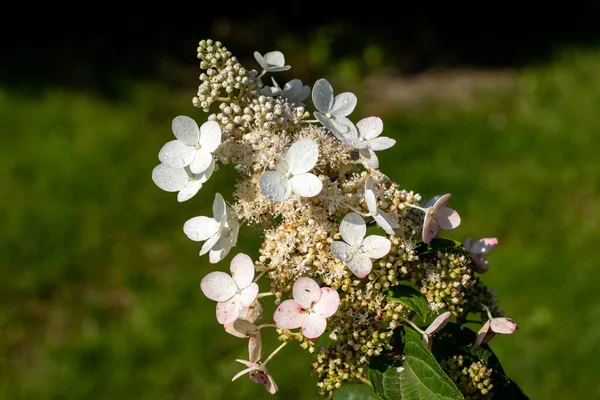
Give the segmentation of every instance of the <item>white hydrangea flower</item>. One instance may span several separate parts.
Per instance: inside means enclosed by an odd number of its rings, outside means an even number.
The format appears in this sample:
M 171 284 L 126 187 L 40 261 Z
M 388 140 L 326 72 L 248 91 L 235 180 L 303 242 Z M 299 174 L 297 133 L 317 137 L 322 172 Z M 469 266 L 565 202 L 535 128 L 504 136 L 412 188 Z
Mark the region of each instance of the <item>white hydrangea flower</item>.
M 370 272 L 372 268 L 372 263 L 371 259 L 378 259 L 387 255 L 391 248 L 391 242 L 385 237 L 374 235 L 369 236 L 365 238 L 366 232 L 366 224 L 363 218 L 357 212 L 351 212 L 344 217 L 340 225 L 339 233 L 344 241 L 334 241 L 331 245 L 331 250 L 335 257 L 344 262 L 355 275 L 360 278 L 366 277 Z
M 207 121 L 199 129 L 197 124 L 192 118 L 185 116 L 177 116 L 172 123 L 172 130 L 177 140 L 173 140 L 165 144 L 161 149 L 159 153 L 159 160 L 166 165 L 175 168 L 181 168 L 189 166 L 190 171 L 194 174 L 202 174 L 210 167 L 214 160 L 212 153 L 220 146 L 222 133 L 218 123 L 215 121 Z
M 236 244 L 239 231 L 239 224 L 235 217 L 231 215 L 229 208 L 220 194 L 216 193 L 213 205 L 213 210 L 214 218 L 202 216 L 192 218 L 185 222 L 183 230 L 188 237 L 194 241 L 206 241 L 202 247 L 200 253 L 200 257 L 210 251 L 209 256 L 210 263 L 216 263 L 222 260 Z
M 322 181 L 315 175 L 308 172 L 315 166 L 318 159 L 318 145 L 313 139 L 301 139 L 294 143 L 288 150 L 284 159 L 280 159 L 276 165 L 276 171 L 267 171 L 262 174 L 259 181 L 259 185 L 263 194 L 269 199 L 275 201 L 282 202 L 288 199 L 292 191 L 302 197 L 313 197 L 322 191 Z
M 155 184 L 164 191 L 171 192 L 179 192 L 177 198 L 178 202 L 183 202 L 189 200 L 198 193 L 202 186 L 211 176 L 215 168 L 214 159 L 209 168 L 200 174 L 193 174 L 189 167 L 179 168 L 175 168 L 164 164 L 160 164 L 153 169 L 152 178 Z
M 283 53 L 276 51 L 272 51 L 267 53 L 263 56 L 259 52 L 255 52 L 254 56 L 256 60 L 263 70 L 267 72 L 280 72 L 289 70 L 292 67 L 289 65 L 285 65 L 285 59 Z
M 383 130 L 383 121 L 378 117 L 369 117 L 361 120 L 356 124 L 357 134 L 358 135 L 357 139 L 348 143 L 347 144 L 351 147 L 359 150 L 360 157 L 362 161 L 368 168 L 375 169 L 379 169 L 379 161 L 375 151 L 385 150 L 391 148 L 396 142 L 395 140 L 388 137 L 379 137 Z
M 377 207 L 377 197 L 375 191 L 375 186 L 373 178 L 370 175 L 365 182 L 365 199 L 370 214 L 381 228 L 385 230 L 388 235 L 395 235 L 394 229 L 400 228 L 399 222 L 396 217 L 386 213 Z
M 266 86 L 261 90 L 261 94 L 267 96 L 273 97 L 280 96 L 286 99 L 291 102 L 296 103 L 301 103 L 308 98 L 310 91 L 310 87 L 306 85 L 303 85 L 302 81 L 298 79 L 294 79 L 286 83 L 282 89 L 273 77 L 272 78 L 273 86 Z
M 323 126 L 328 129 L 340 140 L 345 143 L 351 142 L 357 139 L 357 129 L 347 117 L 354 109 L 357 103 L 357 98 L 353 93 L 347 92 L 334 96 L 333 88 L 327 80 L 323 79 L 318 79 L 313 86 L 312 97 L 313 103 L 317 109 L 314 113 L 315 118 L 320 121 Z

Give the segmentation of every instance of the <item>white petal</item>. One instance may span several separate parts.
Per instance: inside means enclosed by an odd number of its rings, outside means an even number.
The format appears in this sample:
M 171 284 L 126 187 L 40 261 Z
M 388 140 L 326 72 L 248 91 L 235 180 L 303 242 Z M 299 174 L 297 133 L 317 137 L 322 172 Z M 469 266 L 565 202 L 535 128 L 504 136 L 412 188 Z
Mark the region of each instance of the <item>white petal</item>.
M 365 200 L 370 214 L 374 217 L 377 213 L 377 200 L 374 188 L 375 185 L 372 176 L 368 176 L 365 182 Z
M 286 176 L 276 171 L 267 171 L 262 173 L 259 181 L 259 185 L 263 194 L 270 200 L 281 202 L 287 200 L 291 192 L 291 186 L 289 181 Z
M 213 162 L 213 157 L 211 153 L 202 149 L 195 150 L 195 154 L 194 158 L 192 162 L 189 166 L 190 169 L 193 174 L 200 174 L 205 172 L 210 167 Z
M 317 338 L 323 334 L 326 328 L 326 319 L 320 315 L 315 313 L 309 313 L 303 321 L 301 326 L 303 335 L 307 338 L 312 339 Z
M 190 199 L 198 193 L 202 186 L 201 182 L 197 180 L 190 180 L 179 192 L 177 198 L 178 202 L 184 202 Z
M 518 327 L 514 320 L 507 318 L 493 318 L 490 323 L 490 327 L 493 332 L 500 334 L 510 334 L 514 332 Z
M 248 287 L 252 282 L 254 278 L 255 271 L 254 264 L 251 258 L 247 255 L 243 253 L 239 253 L 231 260 L 230 269 L 232 277 L 238 286 L 238 287 L 242 289 Z
M 215 219 L 203 216 L 198 216 L 200 217 L 195 217 L 185 222 L 183 229 L 185 234 L 193 241 L 202 241 L 206 240 L 216 234 L 219 229 L 220 225 Z
M 222 133 L 219 124 L 215 121 L 206 121 L 200 128 L 200 135 L 199 142 L 203 150 L 212 153 L 218 148 L 221 143 Z
M 168 192 L 175 192 L 181 190 L 190 180 L 189 176 L 183 168 L 174 168 L 164 164 L 160 164 L 154 168 L 152 172 L 152 178 L 155 184 L 161 189 Z
M 318 177 L 311 173 L 304 173 L 304 174 L 293 176 L 289 181 L 291 186 L 291 190 L 299 196 L 309 198 L 315 196 L 321 192 L 323 186 L 321 181 Z
M 334 102 L 331 108 L 330 113 L 337 116 L 347 116 L 352 113 L 357 103 L 357 97 L 353 93 L 345 92 L 335 96 Z
M 185 116 L 177 116 L 172 122 L 172 130 L 176 138 L 180 141 L 187 145 L 192 146 L 196 145 L 198 143 L 199 137 L 200 132 L 197 124 L 192 118 Z
M 344 241 L 352 246 L 353 245 L 359 245 L 365 237 L 366 231 L 366 224 L 363 218 L 359 214 L 355 212 L 351 212 L 346 215 L 341 222 L 339 230 L 341 236 Z
M 347 144 L 352 141 L 358 139 L 358 133 L 356 127 L 348 118 L 339 116 L 336 115 L 329 120 L 332 127 L 330 128 L 334 134 L 340 136 L 340 140 Z
M 182 168 L 192 163 L 196 152 L 194 146 L 189 146 L 178 140 L 174 140 L 166 143 L 159 152 L 158 159 L 164 164 L 176 168 Z
M 394 229 L 390 223 L 389 217 L 390 216 L 386 214 L 379 210 L 379 213 L 373 216 L 374 219 L 378 226 L 382 228 L 388 235 L 393 235 L 395 234 Z M 388 218 L 387 220 L 385 216 L 384 218 L 384 213 Z
M 285 329 L 292 329 L 299 328 L 301 325 L 303 320 L 306 315 L 304 308 L 298 303 L 295 300 L 289 299 L 284 301 L 279 305 L 274 313 L 273 318 L 274 322 L 278 328 Z
M 380 137 L 369 140 L 368 141 L 368 146 L 374 151 L 379 151 L 388 149 L 394 146 L 396 142 L 395 140 L 388 137 Z
M 268 67 L 266 62 L 264 59 L 264 58 L 259 52 L 255 51 L 254 54 L 254 56 L 259 65 L 260 65 L 262 69 L 266 70 Z
M 312 97 L 313 103 L 315 107 L 319 112 L 324 114 L 328 113 L 332 106 L 334 102 L 333 88 L 326 79 L 318 79 L 313 86 Z
M 425 331 L 426 335 L 431 335 L 439 331 L 444 327 L 445 327 L 451 315 L 450 311 L 444 313 L 439 315 L 428 327 Z
M 255 301 L 257 296 L 259 292 L 259 288 L 257 283 L 252 283 L 240 292 L 240 302 L 243 308 L 244 307 L 248 307 Z
M 391 241 L 383 236 L 372 235 L 367 237 L 362 241 L 361 248 L 364 254 L 368 257 L 372 259 L 378 259 L 383 257 L 388 254 L 391 248 Z
M 371 272 L 372 268 L 372 262 L 370 258 L 364 255 L 360 254 L 355 254 L 345 262 L 353 274 L 360 278 L 364 278 Z
M 273 51 L 265 54 L 263 58 L 267 66 L 267 70 L 270 72 L 279 72 L 289 70 L 291 67 L 288 65 L 284 65 L 285 61 L 283 53 L 277 51 Z
M 226 203 L 224 199 L 220 193 L 216 193 L 215 198 L 213 202 L 213 215 L 215 220 L 221 222 L 226 216 L 227 211 L 227 207 Z
M 317 143 L 311 139 L 301 139 L 291 145 L 286 154 L 285 161 L 288 165 L 288 169 L 293 175 L 297 175 L 305 173 L 311 170 L 317 163 L 319 153 Z
M 382 120 L 378 117 L 368 117 L 359 121 L 356 125 L 359 135 L 359 137 L 366 139 L 374 139 L 382 133 L 383 129 L 383 124 Z
M 225 273 L 220 271 L 216 271 L 208 274 L 203 278 L 200 285 L 201 289 L 205 296 L 212 300 L 220 302 L 227 301 L 235 295 L 238 289 L 232 277 Z
M 331 251 L 335 257 L 344 262 L 350 258 L 352 254 L 352 247 L 346 243 L 341 241 L 333 241 L 330 246 Z
M 364 148 L 366 149 L 360 149 L 359 152 L 361 159 L 361 160 L 366 167 L 372 169 L 378 169 L 379 167 L 379 161 L 377 156 L 374 151 L 368 148 Z
M 498 238 L 483 238 L 472 244 L 471 249 L 467 249 L 472 253 L 477 254 L 486 254 L 493 250 L 497 246 L 498 242 Z
M 257 330 L 256 333 L 249 337 L 248 349 L 249 353 L 249 361 L 253 362 L 257 362 L 261 358 L 262 346 L 262 341 L 260 331 Z
M 444 208 L 438 210 L 435 216 L 436 221 L 439 226 L 443 229 L 449 230 L 457 227 L 461 224 L 461 219 L 458 213 L 454 210 L 445 206 Z
M 295 282 L 293 286 L 293 296 L 294 300 L 302 306 L 307 309 L 312 307 L 314 303 L 318 302 L 321 296 L 321 291 L 319 285 L 312 279 L 308 277 L 302 277 Z
M 242 308 L 240 301 L 240 296 L 236 294 L 230 300 L 223 302 L 217 303 L 216 310 L 216 314 L 218 322 L 223 325 L 230 324 L 234 322 L 238 317 Z
M 225 258 L 231 249 L 235 245 L 232 241 L 230 235 L 222 235 L 220 238 L 211 249 L 209 255 L 209 262 L 214 264 L 219 262 Z
M 339 294 L 333 288 L 325 287 L 321 289 L 321 297 L 318 302 L 314 307 L 313 305 L 313 311 L 319 315 L 325 318 L 331 317 L 337 310 L 339 308 L 340 300 Z
M 199 255 L 202 256 L 212 250 L 215 245 L 221 238 L 222 232 L 221 228 L 219 228 L 219 230 L 205 242 L 200 251 Z

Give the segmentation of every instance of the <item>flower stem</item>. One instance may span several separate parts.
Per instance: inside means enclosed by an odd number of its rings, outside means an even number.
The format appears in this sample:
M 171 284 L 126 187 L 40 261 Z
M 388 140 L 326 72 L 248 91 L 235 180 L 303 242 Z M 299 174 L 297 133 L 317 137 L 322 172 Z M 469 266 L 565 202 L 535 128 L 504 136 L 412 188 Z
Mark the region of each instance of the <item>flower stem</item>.
M 288 342 L 283 342 L 281 345 L 272 352 L 262 364 L 264 366 L 279 352 L 282 348 L 286 346 Z
M 318 123 L 319 121 L 315 119 L 316 120 L 302 120 L 301 123 Z
M 257 295 L 257 298 L 261 298 L 271 296 L 275 294 L 271 292 L 263 292 L 265 293 L 261 293 Z
M 415 205 L 410 203 L 403 203 L 407 206 L 418 209 L 426 213 L 427 211 L 427 209 Z
M 412 322 L 409 320 L 405 318 L 402 318 L 404 322 L 408 324 L 413 328 L 423 335 L 426 333 L 422 330 Z
M 359 211 L 353 207 L 345 203 L 341 203 L 342 206 L 346 207 L 355 212 L 364 217 L 367 217 L 372 216 L 368 213 L 363 213 Z
M 263 271 L 255 278 L 253 282 L 255 283 L 268 271 L 266 270 Z
M 272 327 L 276 328 L 278 327 L 274 324 L 262 324 L 258 326 L 257 327 L 258 331 L 259 330 L 263 328 Z

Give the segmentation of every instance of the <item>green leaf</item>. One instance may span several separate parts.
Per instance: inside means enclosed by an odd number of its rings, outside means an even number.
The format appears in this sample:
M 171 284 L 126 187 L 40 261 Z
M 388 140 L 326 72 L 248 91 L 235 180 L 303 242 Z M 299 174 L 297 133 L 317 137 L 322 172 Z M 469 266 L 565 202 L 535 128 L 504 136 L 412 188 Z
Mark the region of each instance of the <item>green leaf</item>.
M 366 384 L 350 384 L 348 385 L 343 385 L 340 389 L 335 391 L 333 397 L 334 400 L 380 400 L 380 398 L 375 395 L 372 387 Z
M 386 291 L 387 298 L 392 301 L 401 303 L 416 313 L 424 321 L 427 319 L 428 303 L 423 294 L 411 283 L 407 281 L 402 281 L 399 285 L 391 287 Z
M 446 238 L 436 237 L 428 244 L 421 242 L 418 244 L 414 252 L 419 255 L 424 255 L 436 252 L 440 250 L 459 247 L 463 244 L 459 242 L 452 239 Z

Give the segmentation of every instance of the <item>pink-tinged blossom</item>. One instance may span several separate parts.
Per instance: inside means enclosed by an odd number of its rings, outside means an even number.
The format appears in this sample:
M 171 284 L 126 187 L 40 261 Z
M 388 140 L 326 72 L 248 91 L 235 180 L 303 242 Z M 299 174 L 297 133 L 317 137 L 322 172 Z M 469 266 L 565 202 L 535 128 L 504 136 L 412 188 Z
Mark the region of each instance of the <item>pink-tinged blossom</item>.
M 232 259 L 230 268 L 231 276 L 223 272 L 219 271 L 210 273 L 203 278 L 201 282 L 201 290 L 211 300 L 217 301 L 216 314 L 218 322 L 224 325 L 234 323 L 239 316 L 244 307 L 249 307 L 255 300 L 258 294 L 259 289 L 257 284 L 253 282 L 254 276 L 254 265 L 250 257 L 242 253 L 240 253 Z
M 434 334 L 442 329 L 446 326 L 451 315 L 451 311 L 449 311 L 439 315 L 428 327 L 423 333 L 423 339 L 428 349 L 431 351 L 433 334 Z
M 351 212 L 344 217 L 340 225 L 339 233 L 344 241 L 333 241 L 330 248 L 335 257 L 342 261 L 347 265 L 354 275 L 360 278 L 366 277 L 370 272 L 372 268 L 372 259 L 378 259 L 383 257 L 388 254 L 391 248 L 391 244 L 390 240 L 382 236 L 372 235 L 365 237 L 366 233 L 366 224 L 363 218 L 357 212 Z
M 473 243 L 470 237 L 465 240 L 464 245 L 465 249 L 471 253 L 470 257 L 472 261 L 475 271 L 481 274 L 486 272 L 489 268 L 487 259 L 483 256 L 493 250 L 498 244 L 498 238 L 484 238 L 479 240 Z
M 271 394 L 275 394 L 278 390 L 278 388 L 274 380 L 266 368 L 266 366 L 260 364 L 260 363 L 249 361 L 237 359 L 236 361 L 246 366 L 247 368 L 237 374 L 232 378 L 232 382 L 244 374 L 249 373 L 250 379 L 256 383 L 264 386 L 267 391 Z
M 478 332 L 474 346 L 475 349 L 488 342 L 497 334 L 512 334 L 518 327 L 515 321 L 509 318 L 501 317 L 493 318 L 490 313 L 487 309 L 489 319 L 486 322 Z
M 307 338 L 312 339 L 317 338 L 323 334 L 326 328 L 326 318 L 330 317 L 337 311 L 340 301 L 339 295 L 334 289 L 327 287 L 320 287 L 312 278 L 304 277 L 297 280 L 292 287 L 293 299 L 289 299 L 282 302 L 277 308 L 273 317 L 275 323 L 278 328 L 285 329 L 292 329 L 301 328 L 303 335 Z
M 458 227 L 461 221 L 459 214 L 454 210 L 446 206 L 452 194 L 448 193 L 440 197 L 431 205 L 433 199 L 426 203 L 426 212 L 423 224 L 422 238 L 424 243 L 429 244 L 439 233 L 441 229 L 449 230 Z

